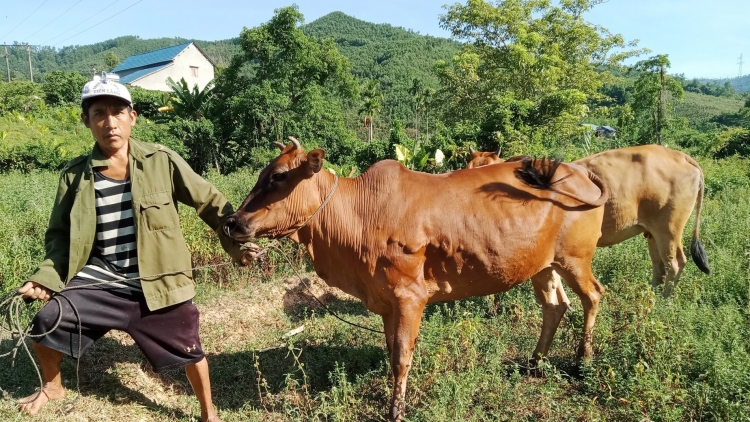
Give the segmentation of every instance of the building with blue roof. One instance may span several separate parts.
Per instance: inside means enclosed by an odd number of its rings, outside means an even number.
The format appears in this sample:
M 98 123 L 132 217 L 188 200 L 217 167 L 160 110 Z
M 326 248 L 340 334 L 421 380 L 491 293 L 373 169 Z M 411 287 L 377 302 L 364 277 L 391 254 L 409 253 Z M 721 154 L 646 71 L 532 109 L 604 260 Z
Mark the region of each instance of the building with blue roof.
M 194 42 L 189 42 L 144 53 L 130 56 L 111 71 L 119 75 L 121 83 L 140 87 L 151 90 L 172 91 L 166 81 L 171 77 L 175 82 L 184 78 L 190 88 L 197 84 L 201 91 L 214 77 L 214 64 Z

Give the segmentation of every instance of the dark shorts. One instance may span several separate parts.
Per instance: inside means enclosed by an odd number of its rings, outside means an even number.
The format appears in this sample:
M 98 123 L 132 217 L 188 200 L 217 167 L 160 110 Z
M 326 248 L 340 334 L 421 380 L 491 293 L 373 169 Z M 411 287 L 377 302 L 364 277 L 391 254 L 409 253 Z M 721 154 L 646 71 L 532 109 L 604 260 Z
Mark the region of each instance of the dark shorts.
M 62 319 L 59 325 L 54 331 L 34 340 L 40 344 L 76 358 L 79 358 L 79 341 L 78 320 L 71 305 L 73 303 L 80 317 L 80 355 L 97 340 L 113 329 L 123 331 L 130 335 L 149 361 L 156 373 L 179 368 L 201 361 L 204 357 L 198 333 L 199 323 L 199 311 L 191 300 L 154 311 L 150 311 L 142 294 L 131 295 L 115 293 L 95 287 L 67 290 L 55 296 L 60 300 L 62 308 Z M 36 335 L 44 333 L 52 329 L 60 315 L 60 308 L 55 300 L 50 300 L 34 318 L 32 334 Z M 77 286 L 82 284 L 74 278 L 67 286 Z

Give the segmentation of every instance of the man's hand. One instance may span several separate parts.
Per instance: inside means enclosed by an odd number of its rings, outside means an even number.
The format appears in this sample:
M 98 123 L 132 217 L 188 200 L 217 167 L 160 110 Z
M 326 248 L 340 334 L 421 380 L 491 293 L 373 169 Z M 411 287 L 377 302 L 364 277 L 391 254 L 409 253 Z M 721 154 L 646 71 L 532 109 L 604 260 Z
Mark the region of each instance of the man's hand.
M 22 287 L 18 289 L 18 293 L 21 294 L 24 300 L 28 300 L 29 299 L 34 300 L 39 299 L 37 300 L 47 301 L 51 298 L 52 294 L 50 290 L 38 283 L 31 281 L 27 281 Z
M 241 256 L 240 263 L 244 266 L 248 265 L 258 257 L 260 253 L 261 248 L 257 245 L 253 243 L 248 242 L 241 246 L 241 250 L 243 251 L 243 255 Z

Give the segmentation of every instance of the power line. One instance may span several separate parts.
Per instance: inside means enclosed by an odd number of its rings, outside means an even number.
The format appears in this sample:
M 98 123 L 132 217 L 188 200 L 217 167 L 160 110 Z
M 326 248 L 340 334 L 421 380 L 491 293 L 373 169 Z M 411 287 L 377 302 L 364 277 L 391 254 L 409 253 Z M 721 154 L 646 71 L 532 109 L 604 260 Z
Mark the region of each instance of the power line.
M 17 26 L 12 29 L 7 33 L 0 38 L 5 39 L 5 37 L 11 33 L 22 24 L 37 11 L 45 4 L 50 0 L 46 0 L 22 21 Z
M 101 9 L 95 13 L 91 15 L 72 27 L 67 30 L 66 30 L 52 38 L 46 43 L 49 45 L 55 39 L 78 27 L 89 20 L 90 19 L 99 14 L 110 7 L 119 2 L 119 0 L 115 0 L 110 4 Z
M 51 24 L 56 21 L 78 4 L 82 2 L 84 0 L 80 0 L 77 2 L 72 6 L 66 10 L 44 26 L 32 34 L 27 37 L 24 41 L 28 40 L 30 38 L 34 35 L 38 33 L 49 26 Z
M 126 8 L 121 10 L 113 15 L 80 32 L 57 43 L 54 45 L 59 45 L 68 40 L 77 36 L 78 35 L 91 29 L 112 18 L 129 9 L 143 1 L 144 0 L 140 0 Z

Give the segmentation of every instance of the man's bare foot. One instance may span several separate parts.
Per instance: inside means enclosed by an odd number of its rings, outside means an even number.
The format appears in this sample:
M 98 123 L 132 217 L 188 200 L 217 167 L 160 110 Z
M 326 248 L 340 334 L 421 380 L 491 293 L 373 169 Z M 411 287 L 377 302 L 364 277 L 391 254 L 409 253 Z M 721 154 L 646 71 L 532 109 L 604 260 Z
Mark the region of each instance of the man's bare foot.
M 36 415 L 46 403 L 51 400 L 56 400 L 64 397 L 65 391 L 62 386 L 49 383 L 46 383 L 41 391 L 38 391 L 29 396 L 18 401 L 18 408 L 20 412 L 30 415 Z

